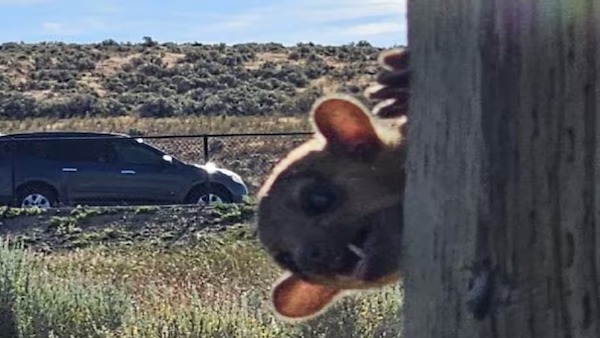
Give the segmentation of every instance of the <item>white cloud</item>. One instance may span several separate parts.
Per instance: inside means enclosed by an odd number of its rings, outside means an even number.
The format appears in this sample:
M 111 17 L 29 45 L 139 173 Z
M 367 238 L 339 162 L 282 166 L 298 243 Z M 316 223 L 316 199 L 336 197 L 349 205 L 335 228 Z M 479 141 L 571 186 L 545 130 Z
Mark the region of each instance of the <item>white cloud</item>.
M 81 31 L 74 29 L 74 28 L 59 22 L 43 22 L 41 25 L 43 30 L 45 34 L 54 35 L 77 35 L 81 33 Z
M 397 44 L 406 44 L 406 0 L 331 0 L 327 1 L 307 0 L 301 3 L 296 3 L 294 7 L 287 10 L 296 14 L 308 23 L 305 28 L 294 33 L 295 39 L 303 41 L 329 41 L 326 43 L 338 44 L 361 40 L 366 40 L 371 42 L 384 41 L 393 41 Z
M 406 12 L 406 0 L 333 0 L 325 2 L 323 1 L 310 0 L 298 3 L 294 6 L 290 7 L 290 11 L 305 16 L 306 20 L 316 22 L 330 22 L 344 20 L 353 20 L 379 16 L 397 16 L 399 21 Z
M 212 25 L 206 26 L 207 30 L 216 31 L 216 30 L 223 31 L 242 29 L 249 27 L 260 22 L 261 16 L 255 13 L 250 13 L 234 16 L 228 20 L 222 22 L 218 22 Z
M 191 36 L 201 39 L 215 33 L 227 33 L 234 36 L 260 40 L 269 35 L 281 36 L 283 32 L 288 31 L 285 43 L 290 43 L 293 38 L 297 41 L 311 41 L 323 43 L 345 41 L 370 40 L 379 37 L 397 37 L 398 44 L 405 42 L 406 26 L 406 0 L 304 0 L 302 1 L 281 1 L 251 9 L 242 14 L 222 15 L 216 15 L 209 13 L 178 13 L 183 18 L 189 19 L 195 16 L 197 22 L 201 21 L 204 23 L 189 31 Z
M 399 22 L 387 22 L 375 23 L 361 24 L 357 25 L 347 28 L 339 29 L 338 33 L 346 36 L 365 37 L 375 36 L 387 34 L 392 33 L 397 33 L 403 31 L 403 25 Z
M 89 5 L 93 13 L 97 15 L 101 15 L 103 14 L 107 15 L 119 13 L 124 11 L 128 8 L 121 4 L 111 1 L 105 0 L 99 1 L 101 0 L 96 0 L 90 3 Z
M 406 0 L 326 0 L 280 1 L 275 0 L 271 1 L 266 1 L 263 5 L 249 9 L 240 14 L 232 10 L 231 14 L 219 14 L 203 11 L 188 11 L 174 10 L 168 14 L 185 19 L 192 19 L 199 20 L 206 19 L 212 21 L 217 20 L 226 21 L 228 20 L 235 21 L 237 17 L 249 16 L 260 17 L 261 21 L 266 24 L 273 22 L 287 21 L 291 20 L 305 22 L 329 22 L 343 20 L 351 20 L 371 17 L 376 16 L 398 16 L 401 18 L 406 12 Z
M 147 35 L 161 41 L 223 41 L 229 43 L 235 43 L 253 41 L 272 41 L 292 45 L 298 42 L 312 42 L 326 44 L 339 44 L 362 40 L 366 40 L 376 45 L 401 44 L 406 42 L 406 0 L 316 0 L 282 1 L 274 0 L 259 2 L 252 8 L 227 8 L 227 1 L 215 0 L 221 2 L 220 6 L 206 6 L 199 4 L 188 10 L 178 6 L 172 7 L 158 17 L 149 10 L 150 16 L 139 15 L 135 4 L 118 0 L 96 0 L 92 2 L 82 1 L 83 9 L 78 9 L 79 14 L 41 19 L 46 21 L 32 28 L 42 32 L 44 38 L 59 39 L 63 36 L 77 40 L 88 40 L 90 36 L 103 36 L 136 41 L 139 37 Z M 0 0 L 0 4 L 25 4 L 54 3 L 62 6 L 67 5 L 65 0 Z
M 107 30 L 109 26 L 105 24 L 102 20 L 92 17 L 86 17 L 88 18 L 83 18 L 74 22 L 67 23 L 54 21 L 44 22 L 41 25 L 45 35 L 68 36 L 77 36 L 92 32 Z

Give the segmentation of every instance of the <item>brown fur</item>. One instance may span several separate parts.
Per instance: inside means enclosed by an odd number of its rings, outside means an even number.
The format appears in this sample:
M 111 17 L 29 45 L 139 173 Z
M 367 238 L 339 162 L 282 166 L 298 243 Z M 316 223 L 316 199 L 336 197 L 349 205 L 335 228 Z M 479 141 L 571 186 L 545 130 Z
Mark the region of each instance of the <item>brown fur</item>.
M 386 120 L 377 119 L 356 99 L 343 95 L 325 97 L 315 102 L 310 117 L 317 135 L 291 152 L 275 168 L 259 192 L 259 209 L 258 232 L 260 239 L 267 251 L 281 267 L 289 271 L 275 285 L 272 297 L 273 306 L 280 317 L 290 320 L 300 320 L 310 318 L 323 312 L 331 303 L 351 290 L 379 287 L 397 281 L 400 276 L 400 262 L 399 258 L 402 229 L 402 206 L 403 200 L 405 147 L 400 130 L 405 123 L 406 93 L 390 93 L 385 85 L 370 93 L 385 100 L 402 97 L 383 106 L 389 111 L 393 105 L 403 108 L 399 118 Z

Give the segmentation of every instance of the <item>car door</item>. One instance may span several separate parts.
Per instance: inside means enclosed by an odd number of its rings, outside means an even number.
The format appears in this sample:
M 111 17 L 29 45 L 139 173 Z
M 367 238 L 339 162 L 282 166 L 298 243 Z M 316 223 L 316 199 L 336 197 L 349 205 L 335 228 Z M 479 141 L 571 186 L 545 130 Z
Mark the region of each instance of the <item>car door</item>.
M 149 146 L 140 140 L 128 139 L 115 140 L 115 148 L 117 151 L 117 159 L 119 175 L 118 183 L 124 190 L 128 200 L 137 203 L 178 203 L 177 197 L 179 191 L 185 187 L 186 179 L 182 172 L 178 162 L 171 162 L 164 158 L 165 154 L 155 148 Z
M 116 183 L 120 177 L 117 167 L 116 157 L 116 150 L 108 139 L 73 139 L 69 140 L 61 140 L 60 151 L 56 156 L 60 157 L 61 162 L 62 180 L 67 199 L 72 204 L 105 205 L 119 203 L 124 197 L 124 189 Z

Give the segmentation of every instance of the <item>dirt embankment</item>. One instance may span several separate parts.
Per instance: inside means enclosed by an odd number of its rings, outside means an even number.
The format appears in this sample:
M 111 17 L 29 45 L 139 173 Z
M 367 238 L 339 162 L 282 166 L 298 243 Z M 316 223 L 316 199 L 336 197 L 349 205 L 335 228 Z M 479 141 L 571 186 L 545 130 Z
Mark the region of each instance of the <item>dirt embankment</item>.
M 93 245 L 147 243 L 151 245 L 177 245 L 186 243 L 191 239 L 196 239 L 208 231 L 221 231 L 228 227 L 245 227 L 252 233 L 251 225 L 254 212 L 254 206 L 232 204 L 209 207 L 202 207 L 190 205 L 166 206 L 106 207 L 84 207 L 51 209 L 47 210 L 31 209 L 0 208 L 0 237 L 20 242 L 26 247 L 39 251 L 48 251 L 83 248 Z

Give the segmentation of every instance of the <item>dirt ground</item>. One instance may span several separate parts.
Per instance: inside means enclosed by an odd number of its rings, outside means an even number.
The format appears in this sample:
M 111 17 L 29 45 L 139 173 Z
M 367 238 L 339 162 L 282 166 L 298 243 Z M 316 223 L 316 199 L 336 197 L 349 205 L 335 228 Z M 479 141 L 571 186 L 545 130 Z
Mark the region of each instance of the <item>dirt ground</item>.
M 253 224 L 254 206 L 232 204 L 204 208 L 194 205 L 117 207 L 91 207 L 61 208 L 44 210 L 32 209 L 0 208 L 0 237 L 22 243 L 25 247 L 40 251 L 70 250 L 97 244 L 106 244 L 117 243 L 122 244 L 146 242 L 152 245 L 180 245 L 198 237 L 208 231 L 221 231 L 229 227 L 247 227 L 249 232 L 253 231 L 249 224 Z

